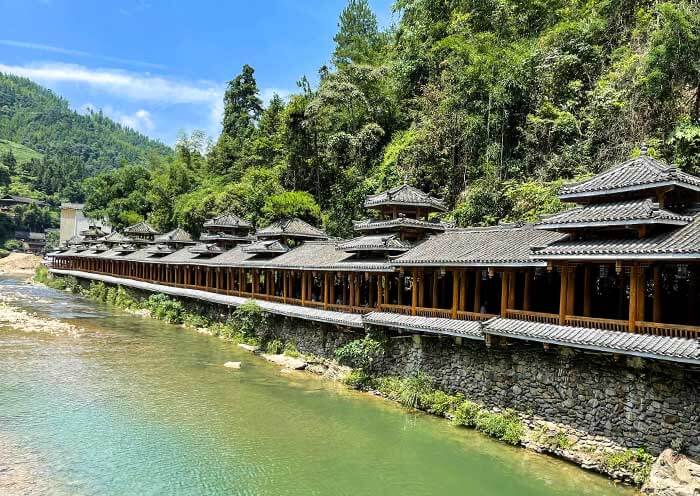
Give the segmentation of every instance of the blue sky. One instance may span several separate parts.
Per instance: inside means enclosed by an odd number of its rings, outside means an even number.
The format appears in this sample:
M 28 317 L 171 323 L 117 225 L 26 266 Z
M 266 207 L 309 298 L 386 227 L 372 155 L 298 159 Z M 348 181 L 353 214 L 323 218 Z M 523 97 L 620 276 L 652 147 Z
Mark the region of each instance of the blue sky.
M 0 0 L 3 21 L 0 33 L 0 71 L 23 75 L 51 89 L 68 100 L 78 112 L 89 108 L 100 109 L 114 119 L 168 144 L 173 144 L 179 130 L 201 129 L 213 136 L 218 133 L 225 85 L 246 62 L 256 69 L 255 75 L 264 100 L 276 92 L 284 96 L 296 90 L 296 81 L 305 74 L 315 82 L 318 67 L 329 62 L 338 17 L 347 0 L 199 0 L 195 2 L 155 0 L 96 1 L 92 0 Z M 392 23 L 391 0 L 369 0 L 383 27 Z

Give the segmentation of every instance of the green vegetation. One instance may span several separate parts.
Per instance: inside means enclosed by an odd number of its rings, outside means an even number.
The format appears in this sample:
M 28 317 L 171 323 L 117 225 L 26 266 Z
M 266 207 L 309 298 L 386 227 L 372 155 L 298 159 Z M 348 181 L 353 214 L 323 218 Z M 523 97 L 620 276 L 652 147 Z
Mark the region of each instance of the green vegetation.
M 33 160 L 40 160 L 44 157 L 42 154 L 30 148 L 19 143 L 3 139 L 0 139 L 0 156 L 13 156 L 17 165 L 22 165 Z
M 604 457 L 603 462 L 606 469 L 611 472 L 623 470 L 632 474 L 633 480 L 636 484 L 641 485 L 648 479 L 655 457 L 642 448 L 634 450 L 627 450 L 617 453 L 609 454 Z
M 640 142 L 648 142 L 651 153 L 693 172 L 700 171 L 700 6 L 691 0 L 627 2 L 552 0 L 451 1 L 398 0 L 396 25 L 382 32 L 366 0 L 350 0 L 340 16 L 331 67 L 320 67 L 317 87 L 302 77 L 298 92 L 285 100 L 275 98 L 263 109 L 253 68 L 247 65 L 227 85 L 222 132 L 211 144 L 201 132 L 180 139 L 173 159 L 136 163 L 128 175 L 112 171 L 88 183 L 87 207 L 94 213 L 111 215 L 118 227 L 144 217 L 163 230 L 179 225 L 197 234 L 205 217 L 230 209 L 258 225 L 282 215 L 298 215 L 323 224 L 331 235 L 346 236 L 352 233 L 351 219 L 361 217 L 364 195 L 406 182 L 446 199 L 453 219 L 460 225 L 530 220 L 563 208 L 554 195 L 560 185 L 637 154 Z
M 43 284 L 51 288 L 59 290 L 65 290 L 75 294 L 78 294 L 82 292 L 82 287 L 75 277 L 69 276 L 55 277 L 49 273 L 47 267 L 43 265 L 40 265 L 36 268 L 33 280 L 38 283 Z
M 295 343 L 291 341 L 285 343 L 283 351 L 284 355 L 296 358 L 302 355 L 299 351 Z
M 432 378 L 421 372 L 407 378 L 391 376 L 387 377 L 373 377 L 361 369 L 356 369 L 345 377 L 344 383 L 356 389 L 377 391 L 390 400 L 396 401 L 409 408 L 421 410 L 434 415 L 451 418 L 453 424 L 476 429 L 491 437 L 513 445 L 519 445 L 524 435 L 524 425 L 515 411 L 491 412 L 480 405 L 464 398 L 461 394 L 451 395 L 436 388 Z
M 266 342 L 264 348 L 266 353 L 271 354 L 280 354 L 284 351 L 284 346 L 282 342 L 278 339 L 274 339 Z
M 383 344 L 380 340 L 376 339 L 368 334 L 362 340 L 354 340 L 340 347 L 335 350 L 335 358 L 340 364 L 365 370 L 370 370 L 373 362 L 383 353 Z

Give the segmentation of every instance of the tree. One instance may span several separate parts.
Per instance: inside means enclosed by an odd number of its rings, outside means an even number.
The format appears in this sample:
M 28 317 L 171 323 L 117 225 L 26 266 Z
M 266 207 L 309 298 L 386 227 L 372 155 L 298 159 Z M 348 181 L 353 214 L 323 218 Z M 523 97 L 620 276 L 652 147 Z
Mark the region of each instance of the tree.
M 11 184 L 11 180 L 10 169 L 5 165 L 0 165 L 0 187 L 6 188 Z
M 309 193 L 300 191 L 288 191 L 267 198 L 263 207 L 262 211 L 265 221 L 269 223 L 280 219 L 296 217 L 313 224 L 318 224 L 320 220 L 320 208 L 314 199 Z
M 228 83 L 224 98 L 223 133 L 232 138 L 245 138 L 249 136 L 262 111 L 262 102 L 259 97 L 259 92 L 254 75 L 254 69 L 245 63 L 241 73 Z
M 16 170 L 17 162 L 15 157 L 11 149 L 2 156 L 2 160 L 0 162 L 8 168 L 10 174 L 14 174 Z
M 378 61 L 384 44 L 384 37 L 379 31 L 376 17 L 369 6 L 367 0 L 350 0 L 341 13 L 338 24 L 338 33 L 334 36 L 335 48 L 333 55 L 333 62 L 338 68 L 352 63 L 359 64 L 371 64 Z

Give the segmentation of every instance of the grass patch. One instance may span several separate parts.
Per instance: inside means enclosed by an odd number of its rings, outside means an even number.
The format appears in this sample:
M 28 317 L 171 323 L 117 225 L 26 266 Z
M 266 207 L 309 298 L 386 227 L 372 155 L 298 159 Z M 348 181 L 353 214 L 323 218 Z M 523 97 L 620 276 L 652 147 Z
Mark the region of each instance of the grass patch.
M 634 482 L 639 485 L 643 484 L 649 477 L 654 460 L 654 456 L 649 453 L 643 448 L 639 448 L 635 450 L 628 449 L 622 452 L 604 455 L 603 463 L 604 467 L 610 472 L 623 471 L 630 473 Z

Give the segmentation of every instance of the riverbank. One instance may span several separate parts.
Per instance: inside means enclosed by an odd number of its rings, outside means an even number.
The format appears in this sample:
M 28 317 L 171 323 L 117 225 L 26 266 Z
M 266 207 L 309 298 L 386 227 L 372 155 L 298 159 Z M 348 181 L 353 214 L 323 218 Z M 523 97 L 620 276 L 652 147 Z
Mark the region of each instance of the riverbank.
M 36 255 L 24 253 L 16 253 L 14 252 L 3 258 L 0 258 L 0 274 L 13 274 L 23 276 L 32 276 L 41 264 L 42 258 Z
M 466 365 L 451 365 L 452 371 L 428 381 L 417 379 L 422 363 L 428 366 L 428 370 L 438 370 L 425 359 L 432 357 L 448 365 L 460 353 L 467 353 L 472 361 L 484 352 L 475 350 L 476 356 L 465 345 L 444 347 L 450 343 L 435 340 L 422 343 L 408 336 L 394 336 L 375 346 L 368 338 L 350 330 L 287 319 L 266 315 L 252 304 L 231 312 L 222 308 L 175 300 L 159 295 L 140 295 L 136 292 L 106 287 L 95 282 L 82 292 L 101 301 L 127 302 L 127 306 L 149 308 L 150 315 L 173 322 L 182 322 L 199 329 L 208 327 L 211 333 L 237 342 L 248 342 L 261 346 L 263 350 L 280 352 L 289 348 L 291 353 L 302 353 L 328 361 L 351 362 L 358 371 L 348 381 L 353 387 L 400 402 L 407 406 L 450 419 L 455 423 L 476 429 L 494 438 L 570 461 L 584 468 L 602 473 L 615 479 L 639 485 L 647 478 L 654 457 L 638 446 L 629 447 L 606 436 L 593 433 L 523 408 L 517 409 L 517 398 L 512 407 L 489 404 L 481 396 L 456 392 L 446 393 L 440 386 L 448 379 L 453 383 L 477 379 L 477 375 L 454 375 L 469 373 Z M 569 387 L 565 371 L 582 367 L 580 362 L 560 354 L 552 363 L 561 383 L 560 398 L 553 401 L 569 403 L 569 410 L 576 405 L 576 398 L 568 400 L 564 388 Z M 637 408 L 630 393 L 637 393 L 628 387 L 625 394 L 611 389 L 612 396 L 603 388 L 603 397 L 595 404 L 586 402 L 589 415 L 596 419 L 595 411 L 615 399 L 616 394 Z M 625 364 L 606 363 L 611 378 L 619 385 L 621 372 L 627 384 L 639 381 L 633 368 L 622 373 Z M 509 374 L 508 368 L 521 365 L 502 362 L 510 355 L 497 351 L 494 374 Z M 541 352 L 525 351 L 521 359 L 538 369 Z M 525 368 L 514 370 L 513 375 L 524 373 L 534 382 L 544 380 L 537 377 L 545 371 L 538 370 L 532 374 Z M 380 352 L 375 356 L 362 356 L 364 351 L 374 347 Z M 645 381 L 652 376 L 653 368 L 639 373 Z M 600 366 L 594 363 L 577 372 L 588 374 L 591 369 Z M 471 391 L 489 391 L 474 382 Z M 411 358 L 411 368 L 401 365 L 407 357 Z M 653 418 L 642 415 L 639 420 L 651 423 Z M 579 386 L 588 389 L 588 385 L 579 376 Z M 414 364 L 416 353 L 423 357 L 422 362 Z M 412 397 L 414 401 L 403 401 L 401 397 Z M 462 409 L 461 422 L 455 413 Z M 518 387 L 517 382 L 509 391 L 516 392 Z M 644 369 L 644 364 L 637 363 L 638 370 Z M 600 369 L 596 374 L 597 380 L 602 378 Z M 120 292 L 133 300 L 117 296 Z M 420 389 L 410 386 L 422 382 Z M 538 401 L 536 395 L 528 401 Z M 494 376 L 501 384 L 503 379 Z

